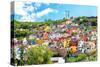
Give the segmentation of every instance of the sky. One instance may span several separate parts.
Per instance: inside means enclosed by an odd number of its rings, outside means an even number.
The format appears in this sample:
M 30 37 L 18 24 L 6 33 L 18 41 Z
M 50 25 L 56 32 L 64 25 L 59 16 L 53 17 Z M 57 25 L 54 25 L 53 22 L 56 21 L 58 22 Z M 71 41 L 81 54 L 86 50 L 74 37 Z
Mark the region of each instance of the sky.
M 23 22 L 41 22 L 49 19 L 53 20 L 57 20 L 62 19 L 65 17 L 67 17 L 69 11 L 69 17 L 70 17 L 74 16 L 72 17 L 86 16 L 90 17 L 91 16 L 97 16 L 97 7 L 95 6 L 76 5 L 68 4 L 64 4 L 50 3 L 44 3 L 34 2 L 30 2 L 24 1 L 26 2 L 16 2 L 14 3 L 15 7 L 14 8 L 14 13 L 12 12 L 13 17 L 14 15 L 14 20 L 20 21 Z

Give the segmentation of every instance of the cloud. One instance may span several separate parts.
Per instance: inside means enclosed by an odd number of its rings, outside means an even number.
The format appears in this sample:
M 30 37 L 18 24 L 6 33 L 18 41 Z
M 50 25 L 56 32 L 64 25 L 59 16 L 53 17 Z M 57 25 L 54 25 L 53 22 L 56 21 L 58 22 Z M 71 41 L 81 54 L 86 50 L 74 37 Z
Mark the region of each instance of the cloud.
M 22 15 L 24 15 L 28 13 L 24 11 L 23 8 L 24 5 L 23 2 L 15 2 L 15 9 L 14 7 L 15 11 L 15 14 Z
M 34 4 L 34 6 L 39 7 L 43 4 L 42 3 L 38 3 L 38 2 Z
M 34 22 L 36 19 L 35 18 L 28 15 L 26 17 L 26 15 L 22 17 L 19 21 L 28 22 Z
M 33 2 L 15 2 L 15 16 L 19 15 L 22 16 L 18 19 L 16 20 L 20 21 L 24 21 L 22 22 L 29 21 L 35 21 L 36 18 L 35 17 L 34 12 L 36 8 L 35 5 L 33 8 L 32 3 Z M 34 16 L 33 17 L 33 15 L 34 15 Z
M 22 19 L 21 17 L 19 21 L 28 22 L 32 22 L 36 21 L 36 14 L 34 13 L 30 15 L 29 14 L 22 16 Z
M 31 5 L 33 3 L 31 1 L 30 1 L 23 2 L 27 5 Z
M 22 21 L 25 22 L 25 21 L 29 22 L 33 22 L 37 20 L 38 18 L 42 18 L 41 17 L 53 12 L 58 12 L 56 9 L 48 8 L 45 9 L 40 12 L 34 12 L 43 4 L 39 3 L 34 3 L 34 7 L 32 2 L 15 2 L 15 16 L 18 15 L 20 15 L 21 16 L 18 21 Z
M 46 9 L 42 11 L 37 13 L 37 17 L 40 17 L 48 14 L 54 12 L 59 12 L 57 10 L 49 8 Z

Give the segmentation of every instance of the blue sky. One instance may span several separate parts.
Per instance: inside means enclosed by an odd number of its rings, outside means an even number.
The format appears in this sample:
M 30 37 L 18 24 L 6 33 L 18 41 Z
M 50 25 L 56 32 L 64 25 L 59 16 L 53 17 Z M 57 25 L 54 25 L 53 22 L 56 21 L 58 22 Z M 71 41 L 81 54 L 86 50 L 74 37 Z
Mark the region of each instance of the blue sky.
M 33 22 L 38 21 L 38 22 L 43 21 L 47 19 L 56 20 L 62 19 L 62 18 L 66 17 L 66 13 L 64 12 L 69 11 L 70 18 L 72 15 L 73 17 L 84 16 L 97 16 L 97 7 L 93 6 L 88 6 L 78 5 L 64 4 L 49 3 L 41 3 L 27 2 L 15 2 L 15 8 L 14 19 L 18 21 L 23 21 L 23 22 L 27 21 L 31 22 L 29 21 Z

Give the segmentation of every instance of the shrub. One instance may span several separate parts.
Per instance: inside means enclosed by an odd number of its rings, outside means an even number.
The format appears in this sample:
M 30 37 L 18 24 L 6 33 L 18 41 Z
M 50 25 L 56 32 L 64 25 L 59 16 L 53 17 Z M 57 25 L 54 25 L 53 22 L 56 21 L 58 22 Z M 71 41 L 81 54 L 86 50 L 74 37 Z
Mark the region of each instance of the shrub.
M 71 62 L 76 62 L 77 61 L 76 57 L 70 57 L 66 59 L 68 60 L 66 61 Z
M 88 59 L 90 61 L 96 61 L 97 59 L 97 57 L 95 56 L 89 56 Z
M 26 53 L 27 58 L 26 63 L 30 65 L 31 64 L 44 64 L 49 63 L 47 64 L 51 63 L 51 60 L 50 60 L 53 54 L 51 50 L 45 46 L 33 46 L 35 47 L 28 48 L 27 52 Z
M 86 60 L 87 56 L 86 54 L 78 54 L 78 55 L 74 57 L 68 56 L 66 56 L 65 60 L 66 58 L 66 62 L 75 62 L 82 61 Z
M 87 55 L 85 54 L 78 54 L 77 58 L 77 62 L 78 61 L 86 60 Z
M 91 52 L 87 54 L 88 56 L 88 60 L 91 61 L 96 61 L 97 59 L 97 50 L 95 49 L 91 51 L 89 51 Z

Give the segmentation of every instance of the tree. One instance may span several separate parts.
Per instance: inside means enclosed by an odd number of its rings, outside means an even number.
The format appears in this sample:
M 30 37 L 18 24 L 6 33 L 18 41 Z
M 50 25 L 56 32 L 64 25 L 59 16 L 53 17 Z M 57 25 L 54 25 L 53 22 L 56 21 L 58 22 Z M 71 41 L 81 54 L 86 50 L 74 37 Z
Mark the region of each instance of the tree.
M 14 34 L 16 38 L 22 37 L 23 38 L 33 33 L 27 29 L 23 30 L 22 28 L 22 32 L 19 28 L 18 30 L 16 30 L 15 29 Z

